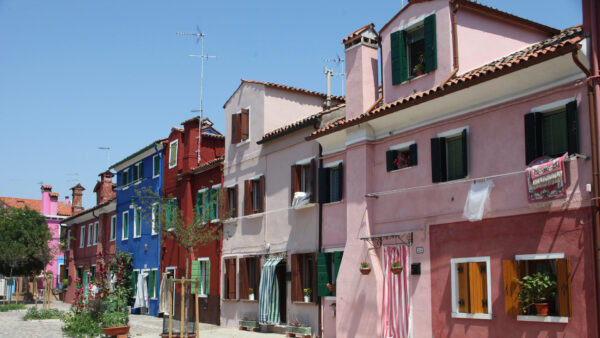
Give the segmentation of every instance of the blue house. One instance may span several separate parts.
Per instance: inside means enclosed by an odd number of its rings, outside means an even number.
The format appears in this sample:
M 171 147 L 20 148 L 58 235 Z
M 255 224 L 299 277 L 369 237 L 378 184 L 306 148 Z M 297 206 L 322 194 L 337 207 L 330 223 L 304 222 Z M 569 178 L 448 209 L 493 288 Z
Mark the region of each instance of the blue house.
M 138 192 L 150 190 L 158 197 L 162 195 L 163 175 L 163 140 L 157 140 L 110 167 L 117 172 L 117 187 L 116 230 L 115 237 L 117 250 L 131 253 L 133 258 L 132 285 L 134 289 L 134 302 L 144 305 L 140 307 L 132 306 L 132 313 L 147 313 L 153 316 L 158 316 L 160 273 L 160 234 L 157 228 L 153 226 L 156 219 L 153 205 L 149 207 L 140 202 Z M 137 292 L 137 285 L 145 286 L 147 290 Z M 142 298 L 138 295 L 146 295 Z

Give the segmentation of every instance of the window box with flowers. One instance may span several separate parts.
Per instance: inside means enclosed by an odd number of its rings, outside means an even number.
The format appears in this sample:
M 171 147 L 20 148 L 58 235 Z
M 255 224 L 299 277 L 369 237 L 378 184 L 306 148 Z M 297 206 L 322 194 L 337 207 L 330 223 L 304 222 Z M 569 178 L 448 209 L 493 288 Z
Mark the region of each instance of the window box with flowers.
M 286 337 L 311 337 L 312 335 L 312 331 L 311 327 L 307 326 L 304 326 L 296 317 L 296 319 L 290 322 L 286 327 Z
M 417 165 L 417 145 L 414 141 L 410 141 L 405 143 L 396 145 L 391 147 L 386 153 L 386 168 L 388 172 L 395 171 L 401 169 L 412 167 Z

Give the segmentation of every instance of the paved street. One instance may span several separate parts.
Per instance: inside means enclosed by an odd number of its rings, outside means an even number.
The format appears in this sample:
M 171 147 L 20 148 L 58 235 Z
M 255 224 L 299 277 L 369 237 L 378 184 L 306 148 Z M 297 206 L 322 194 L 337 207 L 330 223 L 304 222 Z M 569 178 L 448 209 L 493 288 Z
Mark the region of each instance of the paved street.
M 0 315 L 0 337 L 13 338 L 21 337 L 36 338 L 48 338 L 63 337 L 61 329 L 62 324 L 59 319 L 45 320 L 23 321 L 26 310 L 1 312 Z M 144 315 L 130 315 L 130 337 L 151 337 L 156 338 L 162 330 L 162 318 L 158 318 Z M 224 328 L 213 325 L 205 324 L 200 324 L 199 332 L 201 337 L 214 338 L 252 337 L 275 338 L 285 336 L 280 334 L 273 334 L 257 333 L 242 331 L 232 328 Z M 61 302 L 53 302 L 51 307 L 63 310 L 68 310 L 69 305 Z

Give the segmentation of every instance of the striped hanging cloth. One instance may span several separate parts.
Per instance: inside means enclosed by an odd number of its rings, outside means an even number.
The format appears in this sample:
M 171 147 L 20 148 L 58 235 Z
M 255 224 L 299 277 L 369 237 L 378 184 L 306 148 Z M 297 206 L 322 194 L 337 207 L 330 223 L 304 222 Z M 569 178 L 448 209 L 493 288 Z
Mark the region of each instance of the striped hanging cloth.
M 408 338 L 410 330 L 409 324 L 410 312 L 410 298 L 409 269 L 409 247 L 406 245 L 385 246 L 383 250 L 384 262 L 384 277 L 382 321 L 382 338 Z M 391 272 L 390 267 L 395 260 L 400 260 L 403 267 L 402 273 L 396 275 Z
M 277 258 L 269 258 L 262 267 L 261 278 L 259 288 L 259 309 L 258 318 L 260 324 L 280 324 L 279 299 L 279 291 L 278 280 L 275 272 L 277 264 L 282 260 L 282 256 Z

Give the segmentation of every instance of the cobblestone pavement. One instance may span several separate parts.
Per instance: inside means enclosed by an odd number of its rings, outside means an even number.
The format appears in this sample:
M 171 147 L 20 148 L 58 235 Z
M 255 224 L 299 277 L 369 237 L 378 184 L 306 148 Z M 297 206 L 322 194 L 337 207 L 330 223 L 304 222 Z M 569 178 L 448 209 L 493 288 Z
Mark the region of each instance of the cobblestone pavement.
M 61 329 L 62 325 L 59 319 L 45 320 L 22 321 L 26 310 L 21 310 L 17 311 L 0 312 L 0 338 L 17 338 L 21 337 L 34 338 L 48 338 L 63 337 Z M 225 328 L 207 324 L 200 324 L 199 329 L 199 336 L 202 338 L 242 338 L 249 337 L 276 338 L 285 337 L 281 334 L 267 333 L 257 333 L 244 331 L 240 331 L 235 328 Z M 144 315 L 130 315 L 130 337 L 157 338 L 162 330 L 162 318 L 158 318 Z M 56 308 L 65 311 L 69 309 L 69 305 L 59 301 L 52 302 L 51 308 Z M 41 308 L 40 304 L 37 308 Z

